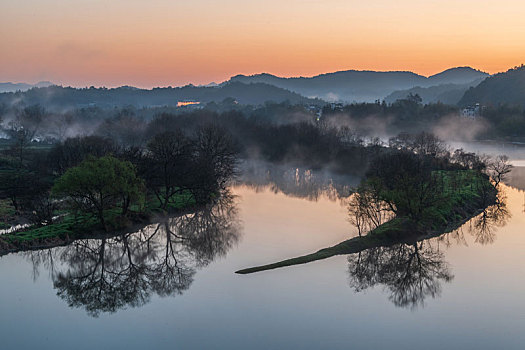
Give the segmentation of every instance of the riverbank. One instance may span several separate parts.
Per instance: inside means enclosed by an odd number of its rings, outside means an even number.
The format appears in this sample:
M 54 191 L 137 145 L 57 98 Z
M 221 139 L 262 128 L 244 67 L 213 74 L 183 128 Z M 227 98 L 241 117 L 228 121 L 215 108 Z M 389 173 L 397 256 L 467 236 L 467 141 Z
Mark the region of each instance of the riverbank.
M 0 235 L 0 256 L 10 253 L 20 251 L 50 248 L 69 244 L 78 239 L 108 237 L 138 230 L 147 225 L 174 215 L 181 215 L 198 209 L 199 205 L 190 194 L 180 194 L 169 205 L 166 210 L 161 209 L 157 197 L 150 197 L 142 211 L 132 207 L 127 217 L 120 215 L 120 209 L 107 210 L 105 214 L 108 230 L 104 230 L 96 217 L 86 214 L 63 213 L 60 218 L 51 224 L 40 226 L 32 226 L 13 232 Z
M 391 246 L 397 244 L 411 244 L 450 232 L 458 228 L 472 218 L 483 212 L 487 207 L 496 203 L 497 197 L 497 190 L 490 181 L 488 177 L 480 173 L 469 170 L 461 171 L 438 171 L 444 182 L 444 190 L 448 200 L 437 204 L 430 209 L 434 215 L 426 220 L 416 222 L 407 217 L 396 217 L 372 230 L 366 235 L 352 238 L 330 247 L 319 250 L 317 252 L 277 262 L 236 271 L 237 274 L 249 274 L 289 266 L 303 264 L 328 258 L 333 256 L 357 253 L 371 248 Z

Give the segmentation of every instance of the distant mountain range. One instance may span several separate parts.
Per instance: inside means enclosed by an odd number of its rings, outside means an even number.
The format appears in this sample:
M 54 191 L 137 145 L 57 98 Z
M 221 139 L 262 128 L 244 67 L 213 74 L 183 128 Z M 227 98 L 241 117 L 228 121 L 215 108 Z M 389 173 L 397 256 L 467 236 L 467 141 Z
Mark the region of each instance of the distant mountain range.
M 486 79 L 478 85 L 466 91 L 464 95 L 458 103 L 461 106 L 468 106 L 477 103 L 484 105 L 496 105 L 500 104 L 517 105 L 525 106 L 525 66 L 522 66 L 511 69 L 503 73 L 496 74 Z
M 19 83 L 14 83 L 10 82 L 0 83 L 0 93 L 9 92 L 22 91 L 26 91 L 34 87 L 47 87 L 52 85 L 54 84 L 48 81 L 42 81 L 35 84 Z
M 170 88 L 140 89 L 128 86 L 110 89 L 104 88 L 78 88 L 55 86 L 31 89 L 23 92 L 0 93 L 0 103 L 12 104 L 16 102 L 26 105 L 39 104 L 47 108 L 74 108 L 90 106 L 95 106 L 103 108 L 129 106 L 141 107 L 154 106 L 175 106 L 182 101 L 194 101 L 202 103 L 215 102 L 220 102 L 228 98 L 232 98 L 241 104 L 249 104 L 256 105 L 263 104 L 268 101 L 281 102 L 288 101 L 293 104 L 302 104 L 321 103 L 321 101 L 306 98 L 296 93 L 274 86 L 262 83 L 250 84 L 245 84 L 238 82 L 233 82 L 216 87 L 196 86 L 190 85 L 182 87 Z
M 453 90 L 464 89 L 463 85 L 467 85 L 466 89 L 472 84 L 489 76 L 488 74 L 469 67 L 458 67 L 449 69 L 435 75 L 427 77 L 410 72 L 394 71 L 390 72 L 362 71 L 352 70 L 323 74 L 312 77 L 306 77 L 284 78 L 265 73 L 250 76 L 242 75 L 235 76 L 226 82 L 259 83 L 269 84 L 292 91 L 311 98 L 320 98 L 327 101 L 356 102 L 372 102 L 376 100 L 381 100 L 395 91 L 402 90 L 408 90 L 416 87 L 425 88 L 442 85 L 448 85 Z M 440 93 L 444 93 L 448 89 L 444 87 Z
M 461 99 L 465 93 L 469 88 L 474 87 L 481 83 L 485 78 L 480 78 L 466 84 L 443 84 L 427 87 L 416 87 L 406 90 L 395 91 L 389 95 L 384 100 L 388 103 L 392 103 L 399 99 L 404 99 L 410 94 L 416 94 L 421 97 L 424 104 L 441 102 L 442 103 L 452 105 L 456 105 Z
M 237 75 L 218 85 L 193 86 L 141 89 L 130 86 L 110 89 L 104 88 L 76 88 L 55 86 L 48 82 L 42 82 L 34 85 L 28 84 L 0 83 L 0 91 L 17 91 L 0 93 L 0 103 L 8 103 L 20 102 L 26 105 L 40 104 L 46 107 L 79 107 L 84 106 L 115 107 L 131 105 L 138 107 L 153 106 L 175 106 L 179 101 L 220 102 L 227 98 L 232 98 L 241 104 L 259 105 L 268 101 L 279 102 L 288 101 L 293 104 L 321 104 L 322 100 L 344 102 L 370 102 L 381 100 L 391 103 L 410 94 L 420 94 L 424 103 L 437 102 L 462 106 L 468 106 L 477 103 L 484 105 L 497 105 L 502 103 L 525 106 L 525 66 L 520 66 L 492 76 L 469 67 L 452 68 L 428 77 L 409 72 L 344 71 L 324 74 L 312 77 L 285 78 L 263 73 L 251 76 Z

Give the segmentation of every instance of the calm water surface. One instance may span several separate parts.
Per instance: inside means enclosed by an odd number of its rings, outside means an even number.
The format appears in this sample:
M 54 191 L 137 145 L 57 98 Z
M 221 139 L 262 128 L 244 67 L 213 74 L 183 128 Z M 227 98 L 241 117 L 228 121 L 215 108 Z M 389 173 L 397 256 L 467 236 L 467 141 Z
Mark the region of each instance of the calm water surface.
M 331 184 L 311 185 L 309 172 L 292 172 L 283 178 L 269 185 L 260 179 L 231 188 L 235 197 L 200 212 L 148 227 L 137 233 L 105 240 L 85 240 L 69 246 L 37 252 L 10 254 L 0 258 L 0 349 L 120 349 L 382 349 L 525 349 L 525 192 L 515 187 L 504 187 L 508 214 L 482 222 L 477 218 L 458 231 L 413 247 L 404 246 L 365 252 L 360 255 L 341 256 L 309 264 L 248 275 L 233 274 L 238 269 L 276 261 L 314 251 L 352 237 L 356 233 L 349 223 L 346 208 L 338 196 L 345 190 Z M 518 187 L 525 183 L 525 171 L 517 167 L 509 184 Z

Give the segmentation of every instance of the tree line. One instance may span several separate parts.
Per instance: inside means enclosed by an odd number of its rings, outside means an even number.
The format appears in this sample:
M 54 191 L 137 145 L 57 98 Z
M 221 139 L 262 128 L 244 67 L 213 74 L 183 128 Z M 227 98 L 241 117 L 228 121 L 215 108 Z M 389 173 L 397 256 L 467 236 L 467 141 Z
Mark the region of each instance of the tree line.
M 0 196 L 9 202 L 20 216 L 38 225 L 53 223 L 59 209 L 66 210 L 75 215 L 89 214 L 97 219 L 101 226 L 106 230 L 120 227 L 129 220 L 140 219 L 140 215 L 152 210 L 165 211 L 205 203 L 222 191 L 235 173 L 238 150 L 232 137 L 226 130 L 214 125 L 201 125 L 191 136 L 179 130 L 161 132 L 152 137 L 143 147 L 120 145 L 112 139 L 96 136 L 78 136 L 47 147 L 35 145 L 29 141 L 15 142 L 2 150 L 0 161 Z M 109 217 L 121 222 L 107 222 Z
M 52 113 L 37 105 L 19 109 L 3 127 L 10 139 L 1 143 L 0 172 L 0 197 L 8 199 L 17 212 L 31 213 L 30 217 L 36 222 L 49 222 L 52 218 L 56 200 L 50 200 L 49 194 L 60 195 L 73 199 L 77 210 L 86 210 L 87 201 L 90 208 L 98 207 L 99 216 L 110 207 L 119 209 L 122 215 L 129 215 L 129 209 L 144 206 L 149 195 L 156 198 L 159 208 L 166 210 L 169 206 L 179 205 L 182 199 L 191 197 L 195 202 L 204 202 L 210 194 L 222 189 L 235 173 L 236 160 L 262 160 L 275 164 L 285 164 L 316 169 L 323 168 L 343 175 L 364 176 L 373 160 L 386 153 L 385 159 L 399 156 L 390 152 L 397 148 L 404 148 L 413 153 L 438 153 L 441 146 L 432 140 L 430 134 L 420 133 L 419 138 L 408 140 L 405 133 L 391 139 L 388 145 L 377 139 L 363 137 L 354 127 L 332 123 L 336 111 L 325 111 L 322 119 L 304 106 L 268 103 L 259 107 L 241 107 L 223 112 L 206 109 L 180 113 L 162 112 L 144 119 L 135 108 L 116 109 L 112 112 L 106 110 L 102 120 L 95 118 L 100 114 L 95 110 L 78 110 L 72 119 L 83 120 L 85 124 L 75 124 L 82 136 L 65 137 L 71 126 L 60 122 L 69 112 L 62 114 Z M 105 174 L 108 182 L 95 184 L 108 193 L 75 198 L 74 193 L 83 182 L 77 180 L 83 178 L 89 186 L 93 186 L 90 174 Z M 363 109 L 361 116 L 371 113 L 371 109 L 385 109 L 384 104 L 346 106 L 355 110 Z M 475 162 L 474 156 L 461 151 L 457 156 L 458 162 Z M 55 137 L 46 141 L 41 137 L 51 129 L 56 129 Z M 417 97 L 406 102 L 420 109 Z M 97 126 L 88 128 L 89 120 Z M 65 178 L 55 184 L 60 177 Z

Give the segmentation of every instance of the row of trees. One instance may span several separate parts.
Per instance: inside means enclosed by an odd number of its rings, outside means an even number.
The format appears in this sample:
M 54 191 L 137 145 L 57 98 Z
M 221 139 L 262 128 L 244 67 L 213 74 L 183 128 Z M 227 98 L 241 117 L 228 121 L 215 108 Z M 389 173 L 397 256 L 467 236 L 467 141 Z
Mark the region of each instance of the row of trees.
M 258 107 L 248 106 L 219 113 L 207 109 L 177 114 L 163 108 L 152 108 L 146 109 L 126 108 L 111 110 L 96 108 L 84 108 L 60 113 L 47 111 L 37 105 L 18 110 L 4 112 L 3 131 L 10 135 L 11 140 L 15 140 L 16 129 L 24 132 L 19 138 L 22 142 L 21 150 L 36 144 L 63 142 L 67 139 L 79 134 L 110 138 L 119 147 L 135 147 L 144 148 L 151 139 L 161 132 L 181 130 L 185 135 L 195 134 L 200 125 L 213 124 L 228 130 L 238 142 L 245 157 L 255 157 L 274 162 L 294 161 L 316 167 L 338 163 L 335 170 L 357 172 L 367 163 L 368 151 L 364 149 L 363 139 L 346 129 L 316 120 L 316 114 L 303 106 L 296 106 L 284 103 L 280 104 L 268 104 Z M 21 124 L 20 128 L 16 128 L 15 124 Z
M 54 178 L 63 175 L 70 168 L 78 165 L 89 156 L 98 158 L 110 155 L 122 161 L 130 162 L 138 178 L 143 180 L 142 186 L 156 197 L 164 210 L 171 205 L 184 193 L 190 193 L 199 202 L 205 201 L 208 195 L 220 189 L 234 173 L 234 165 L 237 153 L 244 158 L 265 160 L 274 163 L 291 163 L 295 166 L 314 168 L 326 167 L 330 170 L 347 175 L 363 176 L 372 159 L 380 159 L 381 155 L 385 155 L 385 162 L 393 161 L 392 170 L 400 162 L 405 162 L 412 167 L 424 169 L 421 181 L 427 183 L 429 171 L 454 164 L 458 167 L 483 168 L 486 161 L 475 155 L 462 151 L 451 154 L 443 143 L 430 134 L 422 133 L 414 136 L 403 134 L 391 139 L 387 148 L 378 140 L 366 141 L 347 126 L 335 126 L 329 122 L 329 118 L 316 121 L 311 114 L 295 106 L 281 105 L 267 105 L 251 112 L 251 116 L 242 111 L 219 113 L 203 110 L 176 115 L 172 114 L 160 114 L 148 122 L 137 117 L 134 110 L 117 110 L 117 115 L 96 127 L 97 135 L 69 138 L 51 148 L 47 156 L 38 155 L 46 144 L 33 142 L 36 128 L 48 122 L 50 115 L 38 108 L 26 109 L 19 119 L 25 123 L 19 131 L 21 142 L 12 142 L 3 159 L 5 167 L 0 173 L 4 187 L 0 189 L 0 194 L 11 199 L 18 211 L 21 202 L 32 202 L 24 206 L 34 213 L 35 198 L 43 197 L 40 207 L 50 208 L 45 195 L 53 184 Z M 282 111 L 283 116 L 271 122 L 257 114 L 265 115 L 276 110 Z M 125 213 L 131 204 L 119 203 Z M 417 155 L 416 159 L 396 153 L 409 153 Z M 25 184 L 29 182 L 34 185 L 29 188 Z M 214 125 L 204 129 L 201 125 Z M 290 117 L 290 124 L 284 121 Z M 119 167 L 130 168 L 124 164 Z
M 8 198 L 17 212 L 30 217 L 37 224 L 51 223 L 57 205 L 61 203 L 57 198 L 65 198 L 75 213 L 90 213 L 97 217 L 103 227 L 107 228 L 106 215 L 108 210 L 118 210 L 121 218 L 143 211 L 147 198 L 156 197 L 159 209 L 168 210 L 172 207 L 204 203 L 223 189 L 235 173 L 238 150 L 231 135 L 220 127 L 208 125 L 197 128 L 194 134 L 184 133 L 180 130 L 163 132 L 156 135 L 143 147 L 126 146 L 118 144 L 112 140 L 96 136 L 70 138 L 52 147 L 25 147 L 21 157 L 17 143 L 2 151 L 0 175 L 2 182 L 0 194 L 3 198 Z
M 89 128 L 83 124 L 76 124 L 92 136 L 70 137 L 54 145 L 39 141 L 56 116 L 37 106 L 25 109 L 16 115 L 17 126 L 9 121 L 11 139 L 5 143 L 2 152 L 0 174 L 2 181 L 0 197 L 9 198 L 18 213 L 31 214 L 33 222 L 50 222 L 55 204 L 49 200 L 48 194 L 56 178 L 66 174 L 67 170 L 86 161 L 75 173 L 67 176 L 76 179 L 83 173 L 95 174 L 105 167 L 104 162 L 109 162 L 115 171 L 119 169 L 132 169 L 141 181 L 135 181 L 131 192 L 137 193 L 123 196 L 129 199 L 129 204 L 123 199 L 116 200 L 117 195 L 108 193 L 106 205 L 100 195 L 96 205 L 92 202 L 90 206 L 102 208 L 119 206 L 124 214 L 132 205 L 140 205 L 143 195 L 137 194 L 141 187 L 158 199 L 161 208 L 166 209 L 184 193 L 190 193 L 196 201 L 203 202 L 212 193 L 223 187 L 235 172 L 235 160 L 238 154 L 245 158 L 255 158 L 277 163 L 291 163 L 308 167 L 328 166 L 339 172 L 356 175 L 362 174 L 371 155 L 378 151 L 377 144 L 368 145 L 346 128 L 330 127 L 321 122 L 315 122 L 310 113 L 296 106 L 267 104 L 248 117 L 244 111 L 233 111 L 220 114 L 204 110 L 180 114 L 160 114 L 148 122 L 138 117 L 135 110 L 118 110 L 116 115 L 101 122 L 82 109 L 80 119 L 90 120 L 97 126 Z M 277 110 L 281 111 L 280 122 L 266 120 L 265 116 Z M 64 185 L 56 187 L 54 194 L 71 196 L 72 190 L 66 191 Z M 86 210 L 84 198 L 75 200 L 77 209 Z M 132 164 L 120 163 L 111 158 L 98 159 L 107 155 Z M 288 124 L 286 112 L 294 118 Z M 63 182 L 80 185 L 82 181 Z M 87 161 L 88 155 L 94 158 Z

